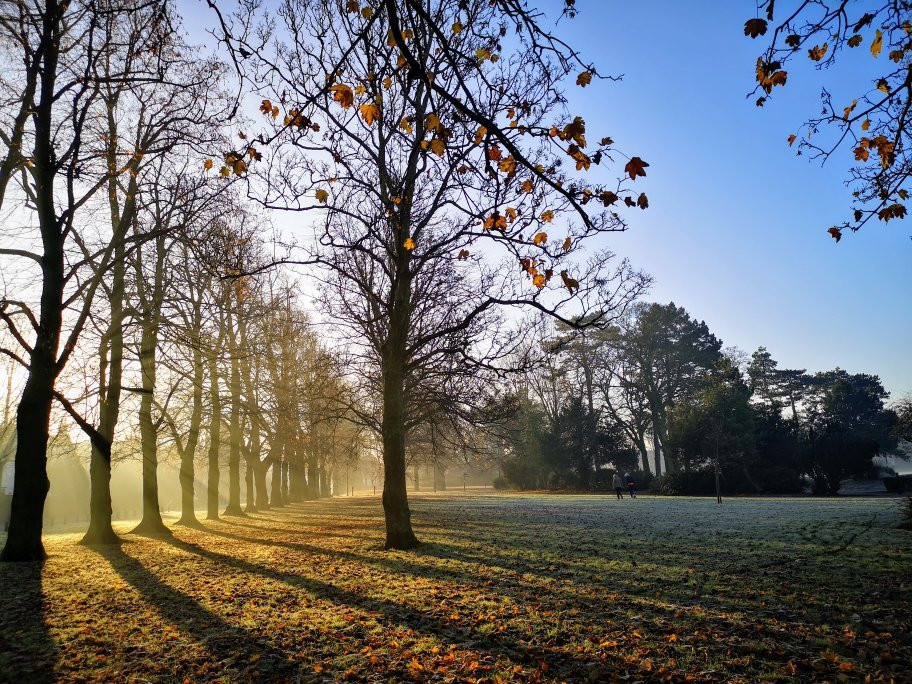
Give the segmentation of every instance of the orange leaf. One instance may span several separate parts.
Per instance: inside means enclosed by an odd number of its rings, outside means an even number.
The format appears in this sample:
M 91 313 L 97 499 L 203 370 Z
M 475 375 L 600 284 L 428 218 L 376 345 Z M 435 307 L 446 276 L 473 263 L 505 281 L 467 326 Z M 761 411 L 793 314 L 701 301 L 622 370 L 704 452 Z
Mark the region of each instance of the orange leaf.
M 354 102 L 354 94 L 351 88 L 344 84 L 339 84 L 331 86 L 330 90 L 333 94 L 333 100 L 346 109 L 352 106 Z
M 380 117 L 380 110 L 376 103 L 369 103 L 359 106 L 359 113 L 367 125 L 370 126 Z

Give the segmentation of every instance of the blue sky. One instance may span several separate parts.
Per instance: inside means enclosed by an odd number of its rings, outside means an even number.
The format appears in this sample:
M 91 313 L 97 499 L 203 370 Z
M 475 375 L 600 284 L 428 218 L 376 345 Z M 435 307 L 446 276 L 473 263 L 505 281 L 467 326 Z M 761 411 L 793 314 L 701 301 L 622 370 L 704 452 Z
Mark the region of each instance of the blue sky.
M 600 83 L 571 90 L 571 108 L 584 114 L 590 139 L 611 135 L 621 149 L 649 161 L 648 177 L 637 184 L 650 197 L 650 209 L 629 214 L 630 231 L 607 239 L 613 250 L 656 277 L 651 299 L 675 302 L 706 322 L 725 343 L 751 351 L 764 344 L 782 367 L 805 367 L 814 372 L 840 366 L 850 371 L 879 374 L 895 399 L 912 390 L 912 318 L 909 303 L 912 292 L 912 221 L 877 222 L 835 244 L 825 229 L 847 218 L 849 194 L 844 185 L 851 157 L 848 150 L 823 166 L 796 155 L 786 140 L 806 118 L 819 111 L 820 85 L 847 94 L 868 88 L 865 69 L 871 67 L 870 53 L 853 55 L 841 71 L 817 72 L 803 59 L 801 68 L 789 70 L 789 83 L 761 110 L 746 96 L 753 84 L 754 64 L 763 44 L 743 36 L 743 22 L 755 14 L 755 3 L 750 0 L 611 2 L 607 0 L 578 0 L 579 17 L 559 24 L 562 33 L 605 73 L 624 74 L 621 83 Z
M 838 246 L 825 230 L 848 217 L 849 194 L 844 185 L 851 158 L 848 149 L 823 167 L 795 154 L 786 138 L 819 109 L 819 93 L 823 84 L 847 102 L 869 86 L 870 54 L 861 49 L 845 58 L 838 71 L 818 72 L 803 58 L 800 68 L 789 67 L 789 83 L 761 110 L 747 94 L 753 87 L 754 65 L 764 43 L 743 36 L 743 23 L 757 11 L 754 0 L 638 0 L 578 0 L 579 17 L 558 23 L 557 32 L 604 72 L 624 76 L 621 82 L 594 82 L 584 89 L 569 85 L 570 109 L 585 116 L 589 139 L 610 135 L 621 149 L 649 161 L 648 177 L 636 185 L 650 197 L 649 210 L 628 212 L 630 231 L 609 236 L 605 244 L 656 278 L 650 299 L 676 302 L 704 321 L 726 343 L 750 352 L 764 344 L 782 367 L 824 370 L 836 367 L 879 375 L 895 399 L 912 390 L 912 321 L 909 304 L 912 287 L 912 220 L 870 224 L 860 233 L 846 235 Z M 189 30 L 200 40 L 199 29 L 213 20 L 201 2 L 182 2 Z M 559 0 L 543 0 L 542 7 L 561 7 Z

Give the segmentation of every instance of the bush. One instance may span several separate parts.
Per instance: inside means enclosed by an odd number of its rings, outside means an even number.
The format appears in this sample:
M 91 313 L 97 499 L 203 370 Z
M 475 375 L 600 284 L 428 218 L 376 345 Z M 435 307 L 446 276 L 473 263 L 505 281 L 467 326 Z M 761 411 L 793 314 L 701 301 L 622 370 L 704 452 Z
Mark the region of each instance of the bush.
M 888 492 L 899 493 L 907 491 L 912 483 L 912 479 L 907 476 L 896 476 L 892 477 L 887 477 L 883 478 L 884 485 Z
M 655 494 L 671 496 L 693 495 L 698 496 L 715 495 L 715 470 L 707 469 L 684 472 L 668 473 L 654 479 L 651 484 L 651 492 Z
M 504 490 L 509 489 L 509 484 L 506 479 L 502 476 L 497 476 L 493 481 L 493 485 L 494 489 L 500 490 Z
M 780 466 L 775 466 L 758 470 L 754 476 L 756 481 L 764 493 L 777 494 L 798 494 L 803 493 L 805 486 L 803 479 L 796 469 Z
M 640 491 L 650 489 L 655 479 L 655 475 L 649 471 L 637 470 L 629 471 L 629 474 L 635 482 L 637 491 Z

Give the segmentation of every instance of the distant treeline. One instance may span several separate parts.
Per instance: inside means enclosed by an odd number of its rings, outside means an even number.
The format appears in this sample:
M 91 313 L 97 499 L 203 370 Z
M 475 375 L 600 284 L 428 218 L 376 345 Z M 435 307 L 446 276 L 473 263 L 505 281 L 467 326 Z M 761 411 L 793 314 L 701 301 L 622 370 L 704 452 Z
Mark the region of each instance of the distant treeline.
M 764 346 L 749 355 L 736 349 L 726 349 L 708 327 L 679 306 L 656 304 L 638 304 L 620 324 L 606 329 L 560 327 L 543 331 L 539 339 L 544 357 L 516 393 L 517 412 L 505 434 L 500 486 L 523 489 L 570 488 L 585 490 L 609 490 L 613 472 L 629 473 L 641 485 L 663 494 L 714 494 L 717 470 L 722 491 L 729 493 L 799 493 L 809 485 L 815 494 L 834 495 L 845 478 L 874 472 L 872 457 L 895 446 L 898 440 L 912 438 L 912 399 L 907 398 L 887 407 L 888 394 L 877 375 L 853 374 L 839 368 L 818 373 L 781 368 Z

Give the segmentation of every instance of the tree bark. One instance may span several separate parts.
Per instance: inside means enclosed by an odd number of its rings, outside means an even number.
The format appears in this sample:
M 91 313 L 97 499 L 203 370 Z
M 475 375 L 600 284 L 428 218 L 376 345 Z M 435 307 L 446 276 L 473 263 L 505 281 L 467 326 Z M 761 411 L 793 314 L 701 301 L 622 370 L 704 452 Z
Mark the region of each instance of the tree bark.
M 52 143 L 52 117 L 60 40 L 59 28 L 62 12 L 56 0 L 47 0 L 43 17 L 42 36 L 43 68 L 40 75 L 40 96 L 34 112 L 35 138 L 33 160 L 34 200 L 42 241 L 42 285 L 39 323 L 33 347 L 30 352 L 28 377 L 17 410 L 17 443 L 15 457 L 14 492 L 12 498 L 7 540 L 0 557 L 4 561 L 41 561 L 47 557 L 41 540 L 44 505 L 50 486 L 46 470 L 49 423 L 55 383 L 59 370 L 56 359 L 62 327 L 64 281 L 64 236 L 56 216 L 54 200 L 55 165 Z
M 383 357 L 383 406 L 381 427 L 384 465 L 384 487 L 382 499 L 385 516 L 386 534 L 385 549 L 413 549 L 420 544 L 412 529 L 406 487 L 406 413 L 405 380 L 409 315 L 408 311 L 410 294 L 408 283 L 404 281 L 404 269 L 400 268 L 398 283 L 394 283 L 393 304 L 390 318 L 389 337 L 386 342 Z
M 219 378 L 217 357 L 220 344 L 216 343 L 215 347 L 211 349 L 208 358 L 209 382 L 210 408 L 211 412 L 208 433 L 208 469 L 207 492 L 207 519 L 214 520 L 219 519 L 219 481 L 220 477 L 219 464 L 219 457 L 221 434 L 221 400 L 219 392 Z
M 201 302 L 197 300 L 194 304 L 194 330 L 192 335 L 193 353 L 193 389 L 191 414 L 187 441 L 180 455 L 181 459 L 179 477 L 181 492 L 181 516 L 177 524 L 190 527 L 196 527 L 200 525 L 195 512 L 195 458 L 201 429 L 203 410 L 203 397 L 204 365 L 201 347 Z
M 158 464 L 157 451 L 158 428 L 152 416 L 157 370 L 157 348 L 162 305 L 164 293 L 164 272 L 166 253 L 165 235 L 160 235 L 155 239 L 156 255 L 152 292 L 145 298 L 139 355 L 142 387 L 139 414 L 142 454 L 142 520 L 131 532 L 135 534 L 172 536 L 171 530 L 165 526 L 160 511 L 157 471 Z M 140 268 L 141 252 L 137 252 L 138 283 L 141 279 Z
M 239 360 L 240 353 L 237 336 L 237 319 L 239 315 L 240 302 L 238 297 L 235 302 L 235 310 L 228 315 L 228 344 L 230 356 L 230 367 L 229 386 L 231 403 L 229 429 L 229 499 L 224 514 L 239 516 L 244 514 L 240 500 L 241 419 L 240 413 L 241 407 L 241 390 Z

